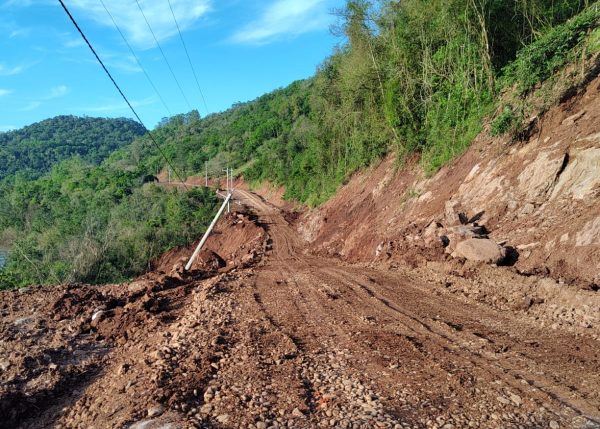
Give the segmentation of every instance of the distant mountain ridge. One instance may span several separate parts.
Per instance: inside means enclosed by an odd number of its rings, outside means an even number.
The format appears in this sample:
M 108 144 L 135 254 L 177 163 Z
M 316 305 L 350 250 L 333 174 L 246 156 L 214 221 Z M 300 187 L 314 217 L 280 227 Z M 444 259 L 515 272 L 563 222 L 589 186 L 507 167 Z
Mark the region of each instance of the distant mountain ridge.
M 0 133 L 0 180 L 21 171 L 31 177 L 38 177 L 49 171 L 53 165 L 75 156 L 79 156 L 86 161 L 98 165 L 114 151 L 129 144 L 136 138 L 144 134 L 145 130 L 143 126 L 133 120 L 124 118 L 101 118 L 66 116 L 58 116 L 12 131 Z

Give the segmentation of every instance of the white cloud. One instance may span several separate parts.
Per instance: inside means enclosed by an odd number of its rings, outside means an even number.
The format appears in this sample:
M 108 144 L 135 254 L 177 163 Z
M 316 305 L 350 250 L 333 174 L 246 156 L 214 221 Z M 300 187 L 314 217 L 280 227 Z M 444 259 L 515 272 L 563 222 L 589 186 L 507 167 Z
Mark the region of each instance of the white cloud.
M 134 1 L 112 0 L 104 0 L 105 4 L 119 26 L 130 42 L 143 49 L 148 49 L 154 47 L 155 43 L 142 14 Z M 167 1 L 139 0 L 145 15 L 159 41 L 170 38 L 178 33 Z M 210 11 L 212 0 L 171 0 L 171 4 L 180 27 L 182 31 L 188 29 L 199 19 Z M 100 2 L 96 0 L 72 0 L 70 3 L 80 16 L 85 16 L 102 25 L 113 27 L 113 23 Z
M 87 112 L 99 113 L 106 112 L 117 112 L 129 110 L 129 108 L 123 100 L 122 102 L 110 102 L 106 104 L 98 106 L 92 106 L 84 107 L 77 109 Z M 134 108 L 141 107 L 154 104 L 158 101 L 156 97 L 152 96 L 141 100 L 134 100 L 130 102 Z
M 1 64 L 0 65 L 0 75 L 3 76 L 10 76 L 20 74 L 26 67 L 22 65 L 20 65 L 12 67 L 6 67 L 5 65 Z
M 17 28 L 19 29 L 15 29 L 10 32 L 9 37 L 11 39 L 19 37 L 24 37 L 29 35 L 31 31 L 31 29 L 27 28 Z
M 70 39 L 65 42 L 64 43 L 64 47 L 67 48 L 73 48 L 85 46 L 85 43 L 83 39 L 81 38 L 76 38 L 74 39 Z
M 27 105 L 20 109 L 18 110 L 23 111 L 30 111 L 35 110 L 41 106 L 41 101 L 32 101 L 27 104 Z
M 128 73 L 136 73 L 143 72 L 136 60 L 132 55 L 128 54 L 124 54 L 120 53 L 101 50 L 100 56 L 110 69 L 116 69 Z M 94 64 L 97 61 L 93 60 Z
M 38 109 L 44 102 L 56 99 L 65 96 L 71 90 L 65 85 L 61 85 L 54 87 L 50 88 L 45 95 L 40 97 L 36 100 L 31 101 L 26 105 L 18 111 L 30 111 Z
M 50 89 L 48 94 L 44 97 L 41 98 L 41 100 L 49 100 L 58 98 L 62 97 L 68 93 L 69 92 L 69 88 L 65 85 L 59 85 L 61 86 L 54 87 Z
M 327 28 L 330 20 L 328 12 L 329 0 L 276 0 L 269 5 L 255 21 L 251 22 L 231 37 L 230 41 L 234 43 L 249 44 L 263 44 L 268 43 L 282 36 L 297 36 L 304 33 Z
M 13 91 L 14 90 L 4 89 L 0 88 L 0 97 L 8 95 L 12 93 Z

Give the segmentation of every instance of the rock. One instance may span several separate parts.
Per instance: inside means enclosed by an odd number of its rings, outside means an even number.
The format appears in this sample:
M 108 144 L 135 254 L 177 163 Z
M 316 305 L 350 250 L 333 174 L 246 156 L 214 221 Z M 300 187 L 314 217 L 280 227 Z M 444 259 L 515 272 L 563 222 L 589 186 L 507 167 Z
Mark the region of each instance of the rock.
M 445 204 L 445 209 L 444 213 L 445 221 L 445 225 L 448 226 L 457 225 L 460 221 L 458 213 L 461 209 L 459 201 L 447 201 Z
M 596 245 L 596 246 L 600 245 L 600 216 L 599 216 L 585 224 L 582 230 L 577 233 L 576 238 L 576 246 L 580 247 L 585 246 Z
M 432 238 L 437 236 L 437 232 L 438 230 L 441 226 L 438 222 L 434 221 L 433 221 L 424 229 L 423 233 L 423 237 L 428 238 Z
M 145 420 L 143 421 L 137 422 L 128 427 L 130 428 L 128 429 L 147 429 L 151 428 L 154 422 L 153 420 Z
M 303 417 L 304 415 L 300 410 L 300 409 L 296 407 L 292 412 L 292 416 L 297 417 Z
M 500 264 L 506 257 L 506 249 L 489 239 L 473 239 L 468 239 L 457 244 L 456 249 L 452 254 L 453 257 L 461 257 L 472 261 L 476 261 L 494 264 Z
M 256 256 L 257 258 L 257 253 L 254 251 L 251 252 L 247 254 L 242 257 L 242 263 L 250 263 L 255 260 Z
M 97 311 L 92 315 L 91 320 L 93 322 L 97 320 L 98 319 L 102 318 L 103 315 L 107 313 L 106 312 L 101 310 L 99 311 Z
M 510 398 L 513 403 L 517 406 L 520 406 L 522 403 L 523 402 L 521 397 L 518 395 L 514 394 L 510 394 Z
M 90 325 L 93 328 L 97 328 L 97 327 L 101 321 L 105 319 L 107 315 L 107 313 L 108 312 L 100 310 L 102 311 L 97 311 L 92 315 Z
M 474 238 L 487 238 L 487 231 L 484 226 L 472 225 L 457 225 L 457 226 L 446 228 L 446 236 L 448 240 L 448 244 L 446 246 L 446 253 L 451 254 L 455 250 L 458 243 L 467 239 Z
M 558 422 L 557 422 L 553 420 L 549 422 L 549 425 L 551 429 L 559 429 L 560 426 L 559 426 Z
M 147 412 L 148 416 L 148 417 L 152 418 L 157 417 L 164 413 L 165 409 L 163 405 L 156 405 L 156 406 L 149 408 Z
M 460 225 L 446 229 L 448 234 L 448 235 L 460 242 L 462 239 L 475 238 L 487 238 L 487 231 L 485 227 L 473 225 Z
M 507 405 L 511 402 L 508 399 L 502 396 L 498 396 L 497 398 L 498 402 L 499 402 L 504 405 Z
M 224 424 L 228 422 L 230 418 L 228 414 L 224 414 L 217 416 L 216 419 L 218 422 Z
M 266 423 L 262 422 L 257 422 L 255 425 L 257 429 L 266 429 L 267 427 Z
M 9 368 L 11 364 L 10 363 L 8 360 L 0 360 L 0 370 L 5 371 Z
M 535 210 L 535 205 L 531 203 L 528 203 L 524 205 L 522 211 L 521 209 L 521 214 L 524 215 L 528 215 L 532 214 Z
M 582 110 L 570 116 L 563 120 L 562 125 L 564 125 L 568 126 L 572 125 L 580 119 L 586 114 L 586 110 Z
M 580 200 L 586 200 L 593 196 L 600 184 L 600 178 L 598 172 L 598 168 L 600 165 L 600 146 L 579 151 L 575 150 L 565 155 L 563 165 L 564 169 L 560 175 L 552 192 L 550 199 L 566 198 L 570 197 Z
M 525 311 L 527 310 L 533 305 L 534 301 L 531 297 L 524 297 L 516 302 L 514 305 L 514 310 L 520 310 Z

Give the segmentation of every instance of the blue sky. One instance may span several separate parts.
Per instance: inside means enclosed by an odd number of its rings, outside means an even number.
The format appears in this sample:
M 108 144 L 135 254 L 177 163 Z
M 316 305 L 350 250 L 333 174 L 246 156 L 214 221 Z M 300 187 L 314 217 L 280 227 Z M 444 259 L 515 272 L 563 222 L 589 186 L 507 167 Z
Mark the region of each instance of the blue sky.
M 317 67 L 341 41 L 329 33 L 329 26 L 336 21 L 330 11 L 343 5 L 345 0 L 170 0 L 198 77 L 209 113 L 225 110 L 235 102 L 251 100 L 264 93 L 312 75 Z M 130 112 L 83 42 L 57 0 L 0 0 L 0 132 L 16 128 L 56 115 L 67 114 L 108 117 L 131 116 Z M 167 0 L 138 0 L 183 89 L 184 98 L 168 69 L 135 0 L 103 0 L 165 102 L 165 107 L 120 36 L 100 0 L 64 0 L 109 69 L 148 127 L 153 128 L 161 118 L 190 110 L 185 99 L 203 115 L 207 113 L 183 48 Z

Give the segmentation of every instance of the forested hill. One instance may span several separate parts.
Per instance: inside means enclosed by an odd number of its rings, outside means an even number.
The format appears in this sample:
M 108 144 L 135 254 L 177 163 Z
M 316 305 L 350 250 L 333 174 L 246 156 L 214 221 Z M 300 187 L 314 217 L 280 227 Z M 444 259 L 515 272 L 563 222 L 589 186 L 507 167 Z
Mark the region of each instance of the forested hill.
M 123 118 L 112 119 L 68 116 L 57 116 L 25 127 L 21 129 L 0 134 L 0 179 L 4 178 L 17 172 L 22 172 L 31 177 L 38 177 L 50 170 L 53 165 L 75 156 L 79 156 L 89 163 L 98 164 L 110 155 L 113 151 L 131 143 L 135 138 L 144 134 L 145 130 L 140 124 L 132 120 Z
M 494 121 L 493 133 L 518 133 L 522 123 L 535 108 L 529 105 L 527 95 L 568 65 L 585 62 L 599 51 L 600 3 L 577 0 L 548 1 L 544 0 L 445 0 L 377 1 L 351 0 L 338 13 L 340 20 L 337 30 L 346 42 L 323 62 L 313 77 L 265 95 L 250 103 L 238 104 L 226 112 L 200 119 L 191 115 L 179 115 L 154 131 L 178 167 L 190 175 L 203 172 L 205 160 L 210 162 L 211 171 L 220 172 L 225 164 L 233 165 L 249 182 L 266 180 L 286 188 L 286 197 L 313 205 L 326 201 L 353 172 L 394 151 L 398 160 L 417 157 L 427 172 L 432 173 L 465 150 L 490 118 Z M 146 139 L 140 139 L 129 163 L 137 165 L 136 153 L 144 153 L 149 172 L 162 167 L 160 158 Z M 547 107 L 560 93 L 552 90 L 542 96 Z

